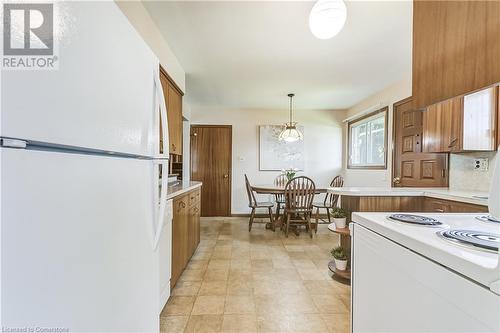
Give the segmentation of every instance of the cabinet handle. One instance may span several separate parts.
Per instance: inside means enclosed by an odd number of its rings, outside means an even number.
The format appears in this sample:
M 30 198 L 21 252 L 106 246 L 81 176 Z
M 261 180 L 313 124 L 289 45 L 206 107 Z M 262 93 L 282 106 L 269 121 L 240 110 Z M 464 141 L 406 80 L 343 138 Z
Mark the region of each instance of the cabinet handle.
M 396 177 L 393 179 L 393 183 L 396 184 L 400 184 L 401 180 L 400 177 Z
M 444 213 L 444 210 L 442 209 L 437 208 L 433 211 L 437 212 Z
M 451 140 L 449 146 L 448 144 L 448 148 L 451 148 L 455 146 L 458 140 L 459 139 L 455 138 Z

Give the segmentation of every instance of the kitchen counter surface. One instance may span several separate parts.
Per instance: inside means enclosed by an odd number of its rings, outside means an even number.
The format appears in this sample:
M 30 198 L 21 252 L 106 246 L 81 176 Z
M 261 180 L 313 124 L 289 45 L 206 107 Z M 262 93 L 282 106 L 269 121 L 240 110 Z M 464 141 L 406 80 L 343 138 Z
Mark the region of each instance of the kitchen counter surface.
M 481 192 L 457 190 L 446 188 L 404 188 L 368 187 L 344 187 L 332 188 L 328 188 L 328 192 L 340 195 L 349 196 L 361 196 L 365 197 L 374 196 L 421 196 L 439 199 L 449 200 L 473 204 L 488 206 L 488 192 Z
M 181 181 L 175 185 L 171 185 L 167 187 L 167 200 L 171 199 L 175 197 L 200 187 L 202 186 L 202 182 L 196 181 Z

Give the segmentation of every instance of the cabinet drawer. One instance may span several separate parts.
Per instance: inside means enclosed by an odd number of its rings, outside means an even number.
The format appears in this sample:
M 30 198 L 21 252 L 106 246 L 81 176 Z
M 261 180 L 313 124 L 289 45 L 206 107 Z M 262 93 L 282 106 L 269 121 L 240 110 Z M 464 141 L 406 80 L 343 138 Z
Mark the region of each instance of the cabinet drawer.
M 199 189 L 192 191 L 188 194 L 189 200 L 189 206 L 191 207 L 197 205 L 200 201 L 201 193 Z
M 483 213 L 488 212 L 488 207 L 486 206 L 472 204 L 454 201 L 429 198 L 425 198 L 424 208 L 426 212 L 447 213 Z
M 448 203 L 444 201 L 427 198 L 426 198 L 424 206 L 426 212 L 446 213 L 451 212 L 451 205 Z

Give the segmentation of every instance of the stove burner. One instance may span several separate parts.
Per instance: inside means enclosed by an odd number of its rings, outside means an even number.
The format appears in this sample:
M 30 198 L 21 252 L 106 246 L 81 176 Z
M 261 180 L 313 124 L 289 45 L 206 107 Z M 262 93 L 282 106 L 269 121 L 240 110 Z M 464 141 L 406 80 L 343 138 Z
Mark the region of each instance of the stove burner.
M 467 230 L 453 229 L 449 230 L 437 232 L 438 236 L 440 236 L 446 240 L 460 244 L 467 245 L 486 250 L 491 251 L 497 252 L 499 248 L 500 242 L 500 235 L 479 231 Z
M 390 219 L 401 222 L 425 226 L 437 226 L 442 225 L 442 222 L 430 217 L 420 216 L 421 215 L 405 214 L 393 214 L 389 216 L 389 220 Z
M 481 221 L 483 222 L 487 222 L 500 223 L 500 220 L 497 219 L 490 215 L 485 215 L 481 216 L 477 216 L 476 219 Z

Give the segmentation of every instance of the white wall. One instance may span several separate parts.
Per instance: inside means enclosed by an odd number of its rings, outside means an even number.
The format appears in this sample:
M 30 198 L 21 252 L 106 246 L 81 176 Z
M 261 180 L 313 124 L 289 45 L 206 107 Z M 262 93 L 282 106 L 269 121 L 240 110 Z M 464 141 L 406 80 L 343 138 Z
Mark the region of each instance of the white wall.
M 369 97 L 347 110 L 347 117 L 351 117 L 368 109 L 376 110 L 389 105 L 388 138 L 387 169 L 383 170 L 363 170 L 347 169 L 347 147 L 348 143 L 347 136 L 347 123 L 344 124 L 344 152 L 343 165 L 345 182 L 345 186 L 386 187 L 391 187 L 392 147 L 393 124 L 392 109 L 394 103 L 412 95 L 412 89 L 411 78 L 407 78 L 393 84 L 385 89 Z
M 161 33 L 149 14 L 143 5 L 141 1 L 123 1 L 115 0 L 118 6 L 150 47 L 159 59 L 160 63 L 170 76 L 180 88 L 181 90 L 185 92 L 185 73 L 178 60 Z
M 191 124 L 209 124 L 232 125 L 232 214 L 238 214 L 249 213 L 248 201 L 245 189 L 244 174 L 247 174 L 252 184 L 270 184 L 279 173 L 278 171 L 259 171 L 259 125 L 278 125 L 287 120 L 288 114 L 286 108 L 278 110 L 259 110 L 237 109 L 226 110 L 222 109 L 191 106 Z M 304 111 L 296 110 L 295 118 L 304 128 L 306 163 L 304 172 L 299 173 L 310 177 L 319 185 L 326 185 L 337 175 L 342 171 L 342 127 L 341 120 L 345 118 L 345 111 L 320 111 L 310 110 Z M 264 196 L 262 200 L 267 200 L 268 196 Z
M 455 154 L 451 154 L 450 157 L 449 187 L 458 190 L 469 190 L 474 191 L 489 192 L 495 164 L 497 156 L 497 152 L 471 152 L 473 153 Z M 489 158 L 489 169 L 485 172 L 476 171 L 473 167 L 475 158 Z

